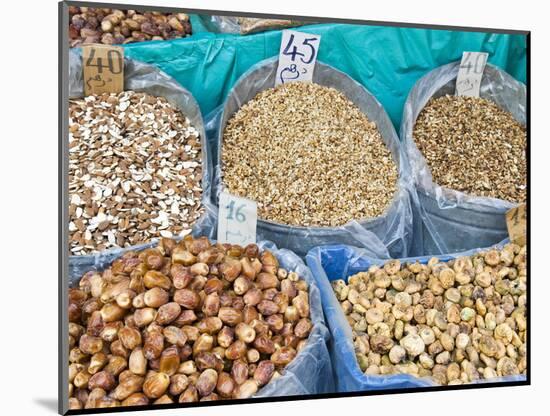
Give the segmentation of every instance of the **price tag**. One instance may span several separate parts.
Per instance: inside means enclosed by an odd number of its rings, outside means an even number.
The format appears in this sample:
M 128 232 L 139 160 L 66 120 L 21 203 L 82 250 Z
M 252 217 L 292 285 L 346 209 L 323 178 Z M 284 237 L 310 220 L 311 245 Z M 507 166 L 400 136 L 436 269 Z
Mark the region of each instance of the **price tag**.
M 301 81 L 305 82 L 311 83 L 321 37 L 322 36 L 290 30 L 283 30 L 282 35 L 275 85 L 285 84 L 284 83 Z
M 520 245 L 526 245 L 527 214 L 526 204 L 522 204 L 518 206 L 507 211 L 506 215 L 506 219 L 509 236 L 511 241 Z
M 243 245 L 256 242 L 257 208 L 256 202 L 248 199 L 239 197 L 225 192 L 221 192 L 219 200 L 218 237 L 218 242 Z
M 456 95 L 472 97 L 479 97 L 480 85 L 483 74 L 489 53 L 479 52 L 463 52 L 462 60 L 460 65 L 456 82 Z
M 123 48 L 109 45 L 94 44 L 92 45 L 86 45 L 82 47 L 83 78 L 85 95 L 108 93 L 118 93 L 124 90 L 124 53 Z

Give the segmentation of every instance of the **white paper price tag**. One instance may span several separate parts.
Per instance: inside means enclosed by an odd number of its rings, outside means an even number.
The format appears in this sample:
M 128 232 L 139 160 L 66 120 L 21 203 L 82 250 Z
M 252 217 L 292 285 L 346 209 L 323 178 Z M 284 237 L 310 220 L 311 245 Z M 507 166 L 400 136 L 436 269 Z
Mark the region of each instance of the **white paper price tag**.
M 321 37 L 322 36 L 290 30 L 283 30 L 282 35 L 275 85 L 285 84 L 284 83 L 301 81 L 305 82 L 311 83 Z
M 463 54 L 456 82 L 456 95 L 472 97 L 479 97 L 480 85 L 483 74 L 489 53 L 479 52 L 463 52 Z
M 222 191 L 219 199 L 218 242 L 243 245 L 256 242 L 257 208 L 256 202 L 248 199 L 239 197 Z

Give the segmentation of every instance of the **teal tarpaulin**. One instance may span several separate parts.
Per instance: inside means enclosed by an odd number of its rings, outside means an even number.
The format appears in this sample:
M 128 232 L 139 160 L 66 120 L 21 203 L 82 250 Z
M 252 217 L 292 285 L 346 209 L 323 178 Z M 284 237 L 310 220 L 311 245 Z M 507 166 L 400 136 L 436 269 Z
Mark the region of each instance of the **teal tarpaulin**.
M 318 24 L 298 28 L 298 30 L 318 34 L 322 36 L 318 59 L 346 73 L 366 87 L 383 104 L 398 131 L 403 106 L 409 91 L 419 78 L 434 68 L 460 59 L 463 51 L 483 51 L 489 53 L 489 62 L 503 69 L 521 82 L 526 80 L 526 35 L 492 34 L 471 32 L 342 24 Z M 195 35 L 182 39 L 138 43 L 125 45 L 125 52 L 128 57 L 156 65 L 194 94 L 204 117 L 221 104 L 238 78 L 255 63 L 278 54 L 281 37 L 280 30 L 249 35 L 217 34 L 208 32 L 198 16 L 191 16 Z

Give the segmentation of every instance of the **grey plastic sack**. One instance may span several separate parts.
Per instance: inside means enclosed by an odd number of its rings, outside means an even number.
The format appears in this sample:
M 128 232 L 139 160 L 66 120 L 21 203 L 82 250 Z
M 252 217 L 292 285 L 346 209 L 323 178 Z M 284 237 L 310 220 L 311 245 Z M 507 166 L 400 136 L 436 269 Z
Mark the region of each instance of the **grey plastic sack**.
M 202 200 L 203 206 L 210 199 L 212 176 L 212 160 L 207 142 L 202 115 L 197 103 L 189 91 L 185 89 L 163 72 L 154 66 L 130 59 L 125 57 L 124 64 L 124 89 L 148 93 L 152 95 L 165 97 L 170 103 L 180 110 L 190 120 L 192 125 L 197 129 L 200 134 L 203 172 L 202 185 L 203 191 Z M 69 98 L 75 98 L 84 96 L 82 73 L 81 49 L 72 49 L 69 54 Z M 93 265 L 98 256 L 89 255 L 85 256 L 69 256 L 70 269 L 79 275 L 80 270 Z M 108 257 L 118 256 L 120 249 L 114 248 L 103 254 Z M 196 230 L 200 218 L 192 229 Z
M 299 26 L 307 23 L 295 20 L 272 18 L 260 18 L 248 17 L 208 15 L 201 15 L 204 25 L 214 32 L 219 33 L 237 34 L 246 35 L 271 30 L 277 30 Z
M 297 255 L 287 249 L 278 249 L 276 245 L 270 242 L 265 241 L 258 243 L 260 250 L 269 250 L 275 255 L 281 266 L 289 271 L 294 271 L 309 284 L 310 314 L 313 326 L 306 345 L 285 369 L 281 376 L 260 389 L 254 397 L 283 397 L 291 395 L 307 395 L 329 393 L 336 391 L 332 367 L 327 345 L 329 338 L 329 332 L 325 324 L 321 302 L 320 292 L 311 271 Z M 92 270 L 101 271 L 105 269 L 116 259 L 129 251 L 137 251 L 156 246 L 156 242 L 120 249 L 103 252 L 92 256 L 94 261 L 83 264 L 69 263 L 70 287 L 77 287 L 83 274 Z
M 329 344 L 330 353 L 339 392 L 371 391 L 376 390 L 430 387 L 436 385 L 428 378 L 419 378 L 406 374 L 398 374 L 382 376 L 378 375 L 365 375 L 360 369 L 355 356 L 355 350 L 352 339 L 352 330 L 333 291 L 330 282 L 339 279 L 343 279 L 347 281 L 350 276 L 367 270 L 372 265 L 382 265 L 387 260 L 372 258 L 367 250 L 344 245 L 330 245 L 311 249 L 306 258 L 307 264 L 311 270 L 321 292 L 321 299 L 328 327 L 330 331 L 332 340 Z M 436 256 L 444 262 L 461 256 L 468 256 L 485 249 L 477 249 L 459 253 Z M 523 381 L 527 378 L 522 375 L 516 375 L 487 380 L 478 380 L 477 383 L 501 381 Z M 432 256 L 424 256 L 400 259 L 401 263 L 413 262 L 427 263 Z M 503 241 L 496 246 L 502 247 L 507 241 Z
M 369 119 L 375 123 L 398 168 L 399 174 L 398 189 L 391 203 L 383 215 L 372 219 L 357 219 L 339 227 L 306 227 L 292 226 L 259 219 L 257 225 L 257 239 L 274 241 L 278 246 L 288 248 L 303 257 L 311 247 L 331 243 L 348 244 L 368 248 L 373 256 L 380 258 L 407 256 L 412 238 L 412 210 L 409 192 L 412 188 L 410 181 L 410 169 L 402 156 L 398 137 L 389 118 L 380 103 L 360 84 L 344 73 L 317 61 L 313 76 L 313 82 L 336 89 L 345 94 Z M 216 237 L 217 205 L 219 195 L 224 188 L 221 161 L 224 128 L 229 119 L 243 105 L 263 90 L 274 87 L 277 67 L 277 56 L 260 62 L 243 74 L 228 95 L 221 114 L 209 113 L 208 124 L 213 134 L 217 134 L 217 139 L 212 148 L 216 155 L 212 203 L 207 209 L 209 215 L 204 218 L 203 229 L 209 231 L 211 239 Z M 215 123 L 216 129 L 211 125 Z
M 431 98 L 455 93 L 455 86 L 460 62 L 458 61 L 434 69 L 418 80 L 409 94 L 404 109 L 400 132 L 405 153 L 411 168 L 416 190 L 414 209 L 416 218 L 420 223 L 420 232 L 415 235 L 413 255 L 435 254 L 456 252 L 495 244 L 507 237 L 505 218 L 505 212 L 517 204 L 493 198 L 472 196 L 458 191 L 442 187 L 433 182 L 431 173 L 425 159 L 415 144 L 413 137 L 414 125 L 420 112 Z M 481 82 L 480 97 L 488 99 L 510 113 L 522 124 L 526 124 L 526 86 L 502 70 L 487 63 Z
M 327 345 L 330 337 L 329 332 L 325 324 L 319 289 L 310 269 L 305 264 L 303 260 L 290 250 L 280 249 L 272 242 L 259 242 L 260 249 L 268 249 L 276 256 L 282 267 L 290 271 L 294 271 L 305 280 L 309 285 L 310 309 L 311 319 L 314 325 L 305 348 L 299 352 L 295 359 L 286 367 L 282 376 L 267 385 L 258 392 L 254 397 L 280 397 L 292 395 L 303 395 L 331 393 L 336 391 L 332 367 Z

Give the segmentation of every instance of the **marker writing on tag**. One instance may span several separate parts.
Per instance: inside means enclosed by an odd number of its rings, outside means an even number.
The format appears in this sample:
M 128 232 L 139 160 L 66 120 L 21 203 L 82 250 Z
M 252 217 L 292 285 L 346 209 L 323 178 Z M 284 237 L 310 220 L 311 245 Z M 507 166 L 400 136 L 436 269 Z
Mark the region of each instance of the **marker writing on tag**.
M 526 244 L 527 216 L 527 211 L 526 204 L 522 204 L 509 210 L 506 214 L 506 220 L 509 236 L 511 241 L 520 245 Z
M 285 67 L 281 72 L 280 77 L 281 84 L 289 81 L 294 80 L 300 77 L 300 71 L 299 73 L 295 64 L 291 64 L 289 67 Z M 304 68 L 301 73 L 304 74 L 308 71 Z
M 84 88 L 85 95 L 108 93 L 117 93 L 123 91 L 124 81 L 124 52 L 122 48 L 109 45 L 84 45 L 82 49 L 82 56 Z
M 226 243 L 244 245 L 256 242 L 257 206 L 256 202 L 230 194 L 226 192 L 221 192 L 219 200 L 218 227 L 218 241 L 222 243 Z
M 303 81 L 311 83 L 321 36 L 312 34 L 289 30 L 283 30 L 282 35 L 278 65 L 276 76 L 275 84 L 278 85 L 290 82 Z
M 479 97 L 481 81 L 488 57 L 488 53 L 480 52 L 464 52 L 462 58 L 457 77 L 456 84 L 456 95 L 474 97 Z

